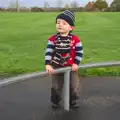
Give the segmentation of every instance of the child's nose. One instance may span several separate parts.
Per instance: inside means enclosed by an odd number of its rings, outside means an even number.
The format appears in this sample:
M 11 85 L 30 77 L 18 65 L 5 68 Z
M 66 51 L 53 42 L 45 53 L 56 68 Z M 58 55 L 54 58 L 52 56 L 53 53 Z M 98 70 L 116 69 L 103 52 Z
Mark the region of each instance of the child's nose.
M 62 23 L 58 24 L 61 26 L 62 26 Z
M 58 24 L 61 26 L 62 24 L 63 23 Z

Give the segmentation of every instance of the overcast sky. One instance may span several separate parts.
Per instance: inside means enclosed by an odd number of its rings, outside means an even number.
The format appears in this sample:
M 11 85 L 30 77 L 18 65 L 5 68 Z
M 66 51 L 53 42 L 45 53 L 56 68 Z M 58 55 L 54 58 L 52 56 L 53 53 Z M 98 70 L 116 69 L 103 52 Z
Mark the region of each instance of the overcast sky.
M 47 1 L 48 1 L 48 2 L 50 6 L 50 7 L 54 7 L 58 5 L 58 1 L 60 0 L 19 0 L 19 2 L 21 5 L 22 6 L 28 6 L 26 7 L 35 6 L 39 6 L 43 7 L 44 6 L 44 2 Z M 14 1 L 13 2 L 17 0 L 0 0 L 0 6 L 2 6 L 7 7 L 10 3 L 10 2 Z M 81 5 L 79 6 L 83 6 L 89 1 L 93 1 L 91 0 L 75 0 Z M 75 1 L 73 0 L 61 0 L 63 6 L 64 5 L 67 3 L 70 3 L 70 1 Z M 110 4 L 112 1 L 113 0 L 105 0 Z

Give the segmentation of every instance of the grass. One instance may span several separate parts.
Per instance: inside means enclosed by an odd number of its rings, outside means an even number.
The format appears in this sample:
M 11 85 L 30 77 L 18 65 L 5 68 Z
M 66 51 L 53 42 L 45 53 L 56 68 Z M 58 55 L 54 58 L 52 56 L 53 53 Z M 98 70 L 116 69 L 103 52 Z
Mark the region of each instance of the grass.
M 55 33 L 55 18 L 58 13 L 0 13 L 0 75 L 12 75 L 24 73 L 30 73 L 32 72 L 45 70 L 44 61 L 45 48 L 47 43 L 47 40 L 50 36 L 51 35 Z M 119 25 L 120 17 L 120 13 L 101 13 L 103 12 L 93 13 L 82 12 L 80 13 L 76 13 L 76 26 L 74 32 L 74 34 L 78 35 L 80 38 L 82 42 L 84 49 L 84 57 L 82 63 L 101 62 L 114 61 L 119 61 L 120 59 L 120 23 Z M 113 67 L 115 68 L 109 67 L 111 68 L 103 68 L 91 69 L 87 70 L 87 74 L 85 71 L 84 73 L 88 75 L 120 75 L 120 68 L 118 67 Z

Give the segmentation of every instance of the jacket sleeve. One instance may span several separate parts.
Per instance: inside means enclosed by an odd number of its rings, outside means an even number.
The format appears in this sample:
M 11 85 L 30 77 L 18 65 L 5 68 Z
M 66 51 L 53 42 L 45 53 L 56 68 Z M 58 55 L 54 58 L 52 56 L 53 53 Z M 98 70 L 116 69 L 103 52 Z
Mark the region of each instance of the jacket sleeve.
M 75 51 L 75 58 L 74 63 L 78 65 L 79 65 L 83 57 L 83 48 L 82 43 L 78 37 L 76 37 Z
M 45 54 L 45 65 L 50 65 L 51 63 L 52 58 L 54 50 L 54 36 L 53 36 L 49 38 L 48 41 Z

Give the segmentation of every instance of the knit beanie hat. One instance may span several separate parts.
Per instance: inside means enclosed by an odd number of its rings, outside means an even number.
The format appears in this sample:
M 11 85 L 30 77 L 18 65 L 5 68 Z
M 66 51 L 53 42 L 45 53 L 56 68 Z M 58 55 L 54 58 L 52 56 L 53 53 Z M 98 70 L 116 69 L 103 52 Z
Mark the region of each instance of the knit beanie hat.
M 76 25 L 74 25 L 75 19 L 75 15 L 72 11 L 68 10 L 66 10 L 64 11 L 56 17 L 56 22 L 57 20 L 58 19 L 62 19 L 66 21 L 69 25 L 74 26 Z

